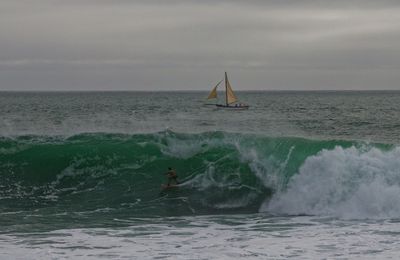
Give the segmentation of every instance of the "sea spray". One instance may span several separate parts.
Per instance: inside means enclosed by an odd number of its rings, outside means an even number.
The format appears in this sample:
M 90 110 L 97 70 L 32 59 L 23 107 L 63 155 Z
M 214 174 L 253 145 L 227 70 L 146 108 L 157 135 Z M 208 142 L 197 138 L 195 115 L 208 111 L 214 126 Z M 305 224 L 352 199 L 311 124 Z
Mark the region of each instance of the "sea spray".
M 400 148 L 398 147 L 387 151 L 383 151 L 374 147 L 362 148 L 351 147 L 347 148 L 338 146 L 331 150 L 324 149 L 316 155 L 308 157 L 299 170 L 299 174 L 292 177 L 286 190 L 274 194 L 273 199 L 266 201 L 260 210 L 280 214 L 298 215 L 299 214 L 332 216 L 344 218 L 400 218 L 400 212 L 400 158 Z

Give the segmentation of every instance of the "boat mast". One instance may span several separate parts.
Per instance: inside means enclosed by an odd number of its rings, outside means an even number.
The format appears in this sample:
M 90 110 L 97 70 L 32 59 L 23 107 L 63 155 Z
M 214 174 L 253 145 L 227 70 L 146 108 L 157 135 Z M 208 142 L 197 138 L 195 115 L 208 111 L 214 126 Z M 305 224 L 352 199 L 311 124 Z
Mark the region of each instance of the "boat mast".
M 227 88 L 228 81 L 227 74 L 225 71 L 225 84 L 226 92 L 225 90 L 226 94 L 226 106 L 228 106 L 228 86 Z

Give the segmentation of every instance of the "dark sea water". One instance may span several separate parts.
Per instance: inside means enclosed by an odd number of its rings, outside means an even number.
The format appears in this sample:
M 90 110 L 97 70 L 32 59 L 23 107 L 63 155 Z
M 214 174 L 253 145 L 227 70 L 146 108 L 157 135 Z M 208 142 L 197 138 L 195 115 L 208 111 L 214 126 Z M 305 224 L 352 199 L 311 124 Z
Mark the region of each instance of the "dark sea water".
M 205 104 L 206 92 L 0 92 L 0 259 L 96 259 L 100 258 L 155 259 L 368 259 L 397 258 L 400 254 L 398 238 L 400 231 L 400 92 L 237 92 L 239 99 L 252 107 L 243 111 L 221 110 Z M 167 167 L 174 167 L 183 183 L 180 187 L 166 191 L 160 188 L 165 181 Z

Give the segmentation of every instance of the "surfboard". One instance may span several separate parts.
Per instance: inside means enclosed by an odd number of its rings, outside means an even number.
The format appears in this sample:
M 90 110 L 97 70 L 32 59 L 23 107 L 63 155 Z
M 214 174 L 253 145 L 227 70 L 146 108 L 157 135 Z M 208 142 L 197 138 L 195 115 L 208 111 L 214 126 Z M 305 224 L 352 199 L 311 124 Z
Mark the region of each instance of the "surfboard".
M 161 187 L 164 191 L 165 190 L 177 188 L 180 186 L 176 184 L 174 185 L 169 185 L 169 186 L 165 184 L 162 184 Z

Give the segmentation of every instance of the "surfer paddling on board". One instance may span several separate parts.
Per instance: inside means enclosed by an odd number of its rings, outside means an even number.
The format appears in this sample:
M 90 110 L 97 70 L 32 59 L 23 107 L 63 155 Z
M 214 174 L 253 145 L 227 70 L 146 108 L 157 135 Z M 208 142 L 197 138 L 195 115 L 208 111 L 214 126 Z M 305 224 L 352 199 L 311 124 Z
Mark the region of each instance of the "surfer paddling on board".
M 168 180 L 167 186 L 170 186 L 172 180 L 174 181 L 176 185 L 179 184 L 178 179 L 177 181 L 177 176 L 176 172 L 173 168 L 169 167 L 168 168 L 168 172 L 166 173 Z

